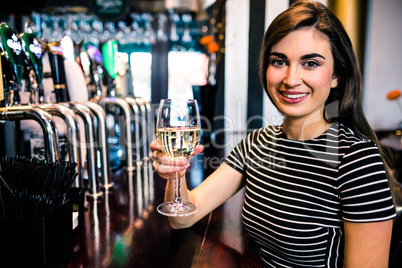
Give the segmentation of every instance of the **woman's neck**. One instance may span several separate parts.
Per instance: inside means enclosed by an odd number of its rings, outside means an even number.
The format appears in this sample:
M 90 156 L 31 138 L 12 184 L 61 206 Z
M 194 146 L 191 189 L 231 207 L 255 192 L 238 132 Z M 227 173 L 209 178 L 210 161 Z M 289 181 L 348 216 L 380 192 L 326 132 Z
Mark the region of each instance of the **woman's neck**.
M 307 119 L 297 118 L 285 118 L 283 123 L 282 130 L 287 137 L 289 139 L 302 141 L 305 140 L 309 140 L 317 137 L 324 133 L 332 125 L 323 119 L 322 115 L 321 117 L 313 118 L 311 117 Z

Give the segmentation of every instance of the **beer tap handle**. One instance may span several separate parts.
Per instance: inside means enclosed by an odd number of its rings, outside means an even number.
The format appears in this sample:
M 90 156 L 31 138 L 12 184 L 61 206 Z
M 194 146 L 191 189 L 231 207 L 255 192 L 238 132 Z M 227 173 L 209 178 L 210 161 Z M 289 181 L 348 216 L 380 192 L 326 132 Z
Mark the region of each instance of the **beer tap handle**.
M 105 95 L 103 92 L 103 78 L 104 74 L 102 66 L 103 64 L 103 60 L 102 55 L 97 45 L 89 42 L 84 42 L 82 45 L 82 50 L 86 53 L 82 53 L 82 60 L 84 68 L 83 69 L 87 71 L 87 76 L 89 76 L 89 86 L 91 93 L 91 98 L 97 97 L 101 97 Z
M 15 76 L 10 63 L 5 56 L 5 54 L 0 47 L 1 74 L 1 77 L 4 95 L 4 99 L 1 104 L 1 107 L 5 107 L 10 106 L 14 104 L 14 91 L 13 93 L 14 88 L 13 81 L 15 80 Z
M 11 28 L 4 22 L 0 24 L 0 40 L 2 51 L 1 56 L 3 76 L 3 83 L 5 82 L 7 89 L 5 90 L 10 90 L 14 91 L 14 96 L 12 100 L 12 104 L 15 105 L 20 103 L 19 91 L 23 74 L 23 66 L 22 49 L 22 45 L 20 40 L 15 29 Z M 16 83 L 19 86 L 15 86 Z
M 34 23 L 28 20 L 25 25 L 25 32 L 21 34 L 22 46 L 24 53 L 23 52 L 24 60 L 24 69 L 25 73 L 24 77 L 27 85 L 25 90 L 31 92 L 31 100 L 37 91 L 38 93 L 38 102 L 43 104 L 44 100 L 43 89 L 42 83 L 43 79 L 43 64 L 42 59 L 43 53 L 42 42 L 37 38 L 35 32 L 34 34 L 35 27 Z
M 60 43 L 54 41 L 48 45 L 49 56 L 49 60 L 52 72 L 52 76 L 54 85 L 54 92 L 56 96 L 56 102 L 67 102 L 68 100 L 66 85 L 66 79 L 64 63 L 64 57 Z
M 13 87 L 13 105 L 19 105 L 21 102 L 20 93 L 19 93 L 21 89 L 21 88 L 20 84 L 16 83 L 15 81 L 9 81 L 12 83 Z
M 116 96 L 116 84 L 115 80 L 118 75 L 117 64 L 116 65 L 117 59 L 116 61 L 118 50 L 118 44 L 117 40 L 110 40 L 108 41 L 102 45 L 102 53 L 104 65 L 105 73 L 105 77 L 107 80 L 108 89 L 107 91 L 109 96 L 113 97 Z

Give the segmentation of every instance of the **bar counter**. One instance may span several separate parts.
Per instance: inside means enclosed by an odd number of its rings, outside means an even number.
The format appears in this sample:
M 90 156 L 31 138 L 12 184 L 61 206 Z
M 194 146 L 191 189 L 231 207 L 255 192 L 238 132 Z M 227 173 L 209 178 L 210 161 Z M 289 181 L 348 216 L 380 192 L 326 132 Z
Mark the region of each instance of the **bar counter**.
M 242 190 L 190 228 L 178 230 L 171 229 L 167 217 L 158 213 L 156 209 L 159 204 L 163 202 L 166 181 L 158 176 L 154 171 L 150 162 L 144 162 L 136 166 L 135 171 L 129 171 L 123 167 L 114 173 L 111 179 L 115 186 L 109 193 L 105 192 L 101 200 L 95 201 L 87 200 L 87 208 L 84 213 L 84 225 L 82 230 L 67 246 L 60 254 L 45 267 L 50 268 L 109 268 L 116 267 L 161 268 L 165 267 L 184 268 L 190 267 L 195 268 L 228 268 L 245 267 L 244 262 L 249 267 L 258 267 L 255 253 L 249 249 L 249 244 L 242 224 L 241 215 L 244 193 L 244 189 Z M 191 167 L 187 170 L 187 184 L 190 189 L 195 187 L 219 166 L 223 158 L 223 152 L 206 150 L 201 154 L 190 158 Z M 402 267 L 402 215 L 398 206 L 399 216 L 394 224 L 394 231 L 391 245 L 390 268 Z M 402 200 L 397 200 L 399 206 Z M 400 190 L 402 198 L 402 187 Z
M 150 162 L 145 165 L 138 166 L 134 172 L 129 172 L 123 168 L 114 173 L 112 179 L 115 188 L 109 193 L 105 193 L 102 199 L 96 202 L 88 200 L 83 229 L 56 259 L 45 267 L 83 267 L 87 268 L 114 267 L 181 267 L 241 267 L 241 259 L 246 247 L 247 241 L 241 222 L 241 210 L 244 194 L 240 192 L 189 229 L 175 230 L 170 227 L 167 217 L 158 213 L 156 208 L 163 200 L 166 181 L 158 176 L 153 170 Z M 191 158 L 191 166 L 188 170 L 187 179 L 189 188 L 193 188 L 201 182 L 211 170 L 201 165 L 203 155 Z

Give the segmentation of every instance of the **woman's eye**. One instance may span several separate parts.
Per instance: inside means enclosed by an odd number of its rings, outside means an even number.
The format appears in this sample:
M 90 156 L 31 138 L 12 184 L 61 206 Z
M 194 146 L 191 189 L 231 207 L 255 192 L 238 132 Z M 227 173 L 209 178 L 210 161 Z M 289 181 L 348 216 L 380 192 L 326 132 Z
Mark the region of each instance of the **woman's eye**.
M 272 65 L 277 66 L 281 66 L 285 65 L 285 61 L 278 59 L 274 59 L 276 60 L 272 60 L 271 63 Z
M 309 61 L 307 62 L 306 62 L 303 64 L 305 67 L 310 69 L 316 67 L 320 65 L 316 62 L 314 61 Z

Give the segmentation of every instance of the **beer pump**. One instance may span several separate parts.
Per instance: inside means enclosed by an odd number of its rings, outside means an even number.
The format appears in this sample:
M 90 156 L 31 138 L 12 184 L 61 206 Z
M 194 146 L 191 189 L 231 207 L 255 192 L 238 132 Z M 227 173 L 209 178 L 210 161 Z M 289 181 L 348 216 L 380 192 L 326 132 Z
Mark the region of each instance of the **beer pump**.
M 26 91 L 30 91 L 31 94 L 29 104 L 37 103 L 44 103 L 43 73 L 43 63 L 42 59 L 43 55 L 43 49 L 41 43 L 34 32 L 34 25 L 28 20 L 25 25 L 25 31 L 19 36 L 21 36 L 24 59 L 24 75 L 26 87 Z M 38 93 L 38 97 L 36 99 L 35 95 L 36 91 Z
M 64 64 L 64 59 L 62 47 L 60 42 L 54 41 L 47 44 L 47 51 L 49 56 L 49 60 L 52 71 L 52 76 L 54 87 L 54 91 L 57 102 L 66 102 L 69 100 L 67 91 L 66 86 L 66 78 Z
M 0 50 L 1 54 L 0 58 L 1 62 L 1 79 L 0 87 L 2 87 L 3 91 L 0 98 L 1 102 L 0 113 L 0 120 L 12 121 L 16 121 L 17 128 L 20 128 L 19 120 L 31 119 L 37 121 L 41 127 L 44 134 L 44 140 L 47 160 L 51 162 L 58 160 L 58 137 L 56 124 L 50 114 L 38 108 L 25 105 L 20 105 L 20 96 L 19 92 L 21 88 L 21 84 L 23 76 L 23 52 L 22 45 L 17 33 L 14 29 L 9 27 L 6 23 L 2 22 L 0 25 Z
M 20 96 L 19 92 L 21 88 L 21 82 L 23 74 L 22 46 L 16 31 L 12 28 L 9 27 L 6 23 L 2 22 L 0 25 L 0 37 L 1 61 L 2 77 L 4 88 L 3 88 L 5 97 L 4 100 L 4 106 L 16 105 L 20 104 Z
M 83 63 L 83 68 L 86 74 L 89 79 L 88 88 L 89 86 L 90 96 L 92 98 L 98 98 L 104 96 L 103 89 L 103 59 L 101 53 L 96 45 L 92 43 L 87 42 L 82 45 L 83 54 L 81 52 L 81 59 Z
M 110 40 L 108 41 L 102 45 L 102 53 L 104 65 L 105 71 L 106 69 L 105 75 L 104 73 L 107 83 L 107 96 L 111 97 L 115 97 L 116 95 L 116 82 L 115 80 L 118 74 L 117 65 L 117 60 L 118 44 L 117 40 Z
M 132 135 L 130 125 L 131 125 L 132 115 L 129 104 L 122 99 L 110 96 L 111 93 L 104 94 L 103 85 L 103 79 L 105 74 L 103 65 L 104 61 L 103 56 L 98 47 L 94 43 L 83 43 L 84 56 L 83 61 L 84 68 L 89 79 L 89 84 L 91 100 L 99 104 L 104 110 L 108 119 L 109 124 L 107 126 L 108 136 L 109 160 L 111 169 L 116 170 L 124 164 L 122 160 L 125 156 L 127 169 L 132 170 L 133 168 L 132 149 Z

